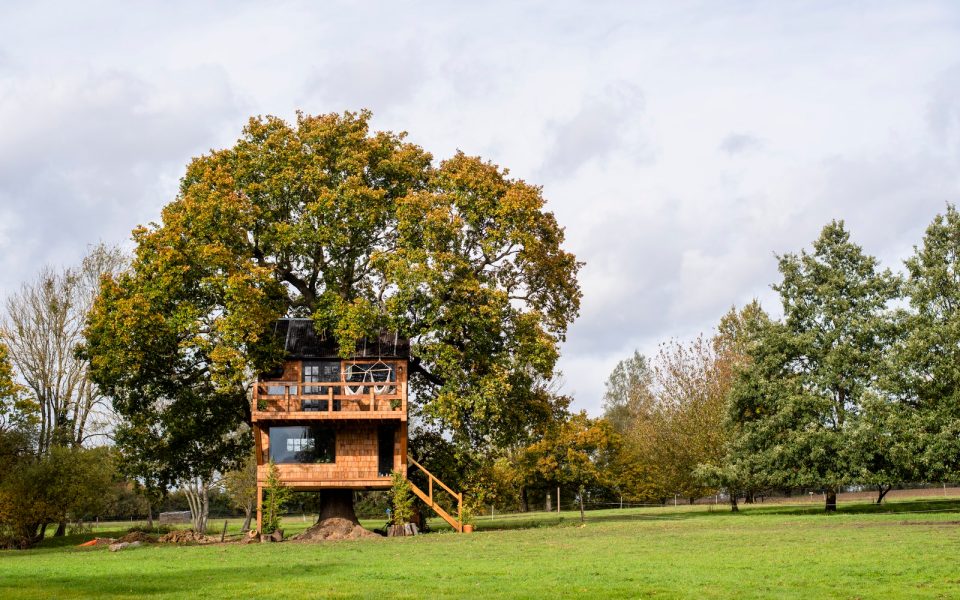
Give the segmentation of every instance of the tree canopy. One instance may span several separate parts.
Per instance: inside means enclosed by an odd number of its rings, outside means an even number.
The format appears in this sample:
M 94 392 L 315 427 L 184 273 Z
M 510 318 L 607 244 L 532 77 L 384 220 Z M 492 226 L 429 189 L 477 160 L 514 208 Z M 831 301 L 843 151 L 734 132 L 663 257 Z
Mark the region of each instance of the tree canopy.
M 532 424 L 553 415 L 548 396 L 536 393 L 536 383 L 552 376 L 559 345 L 579 308 L 578 261 L 562 247 L 564 235 L 537 187 L 509 177 L 506 170 L 461 152 L 441 162 L 400 134 L 370 130 L 370 112 L 317 115 L 298 114 L 294 125 L 275 117 L 251 118 L 235 146 L 207 153 L 189 163 L 177 196 L 162 212 L 162 222 L 134 230 L 136 249 L 131 269 L 104 284 L 87 328 L 87 348 L 94 378 L 112 397 L 129 439 L 136 437 L 150 456 L 159 457 L 170 477 L 201 474 L 240 459 L 250 443 L 241 433 L 250 416 L 244 387 L 254 375 L 277 365 L 282 351 L 267 332 L 272 321 L 282 316 L 310 316 L 318 329 L 333 334 L 346 356 L 363 337 L 389 328 L 412 340 L 411 383 L 416 408 L 426 421 L 440 425 L 464 446 L 509 442 Z
M 812 253 L 788 254 L 779 258 L 782 282 L 774 286 L 782 298 L 784 321 L 770 323 L 760 331 L 757 342 L 751 346 L 750 361 L 733 390 L 730 411 L 740 433 L 742 449 L 763 464 L 762 469 L 772 484 L 785 487 L 822 487 L 827 494 L 827 509 L 835 508 L 836 491 L 852 480 L 866 464 L 852 433 L 868 401 L 876 391 L 877 375 L 883 368 L 892 333 L 889 304 L 898 292 L 898 280 L 888 271 L 879 271 L 876 259 L 863 253 L 861 248 L 852 242 L 841 221 L 828 224 L 814 243 Z

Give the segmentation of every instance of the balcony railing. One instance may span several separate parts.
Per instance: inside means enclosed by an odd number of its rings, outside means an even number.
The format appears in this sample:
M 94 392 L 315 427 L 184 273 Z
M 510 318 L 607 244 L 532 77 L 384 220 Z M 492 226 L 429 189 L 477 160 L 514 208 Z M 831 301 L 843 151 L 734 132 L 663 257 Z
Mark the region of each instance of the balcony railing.
M 406 382 L 356 382 L 343 380 L 334 382 L 309 382 L 275 381 L 259 382 L 255 384 L 253 395 L 253 411 L 259 418 L 268 418 L 272 415 L 278 415 L 292 413 L 325 413 L 332 415 L 338 413 L 396 413 L 396 416 L 406 415 Z

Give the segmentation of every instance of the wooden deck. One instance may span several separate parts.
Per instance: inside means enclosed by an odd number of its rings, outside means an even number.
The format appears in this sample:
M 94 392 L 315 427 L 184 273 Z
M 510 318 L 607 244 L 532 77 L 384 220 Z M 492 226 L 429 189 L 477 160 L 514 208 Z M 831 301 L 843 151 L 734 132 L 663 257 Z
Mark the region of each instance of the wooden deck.
M 251 412 L 253 421 L 294 420 L 334 420 L 359 419 L 392 420 L 407 421 L 407 403 L 406 382 L 360 382 L 342 381 L 320 382 L 271 381 L 258 383 L 254 386 Z M 307 393 L 321 388 L 326 389 L 326 393 Z M 342 393 L 347 391 L 361 391 L 361 393 Z

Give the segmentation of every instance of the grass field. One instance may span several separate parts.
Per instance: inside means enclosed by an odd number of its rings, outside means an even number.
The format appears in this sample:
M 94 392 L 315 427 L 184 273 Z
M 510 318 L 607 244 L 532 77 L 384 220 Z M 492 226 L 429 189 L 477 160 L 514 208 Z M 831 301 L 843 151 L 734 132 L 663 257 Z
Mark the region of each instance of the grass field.
M 581 528 L 576 512 L 483 520 L 473 535 L 458 535 L 448 531 L 413 537 L 313 544 L 214 545 L 181 547 L 158 545 L 111 553 L 104 548 L 82 549 L 74 547 L 90 535 L 49 541 L 34 551 L 0 551 L 0 598 L 150 597 L 155 598 L 475 597 L 774 598 L 960 598 L 960 500 L 896 500 L 881 507 L 864 504 L 841 505 L 840 513 L 826 516 L 817 507 L 753 506 L 735 514 L 705 506 L 592 511 Z M 287 530 L 300 529 L 306 525 L 298 518 L 287 520 Z

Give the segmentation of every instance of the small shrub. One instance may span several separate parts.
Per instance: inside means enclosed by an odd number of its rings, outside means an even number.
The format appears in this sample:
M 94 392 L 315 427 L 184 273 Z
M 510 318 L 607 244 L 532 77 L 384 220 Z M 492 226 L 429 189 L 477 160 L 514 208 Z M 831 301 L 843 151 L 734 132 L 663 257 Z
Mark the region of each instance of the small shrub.
M 280 528 L 280 512 L 284 505 L 292 498 L 292 491 L 281 483 L 278 469 L 271 459 L 269 466 L 267 484 L 264 489 L 262 533 L 269 534 L 273 533 Z
M 392 507 L 392 521 L 394 526 L 401 526 L 409 522 L 413 514 L 413 498 L 410 485 L 403 473 L 395 470 L 392 474 L 392 485 L 390 494 Z

